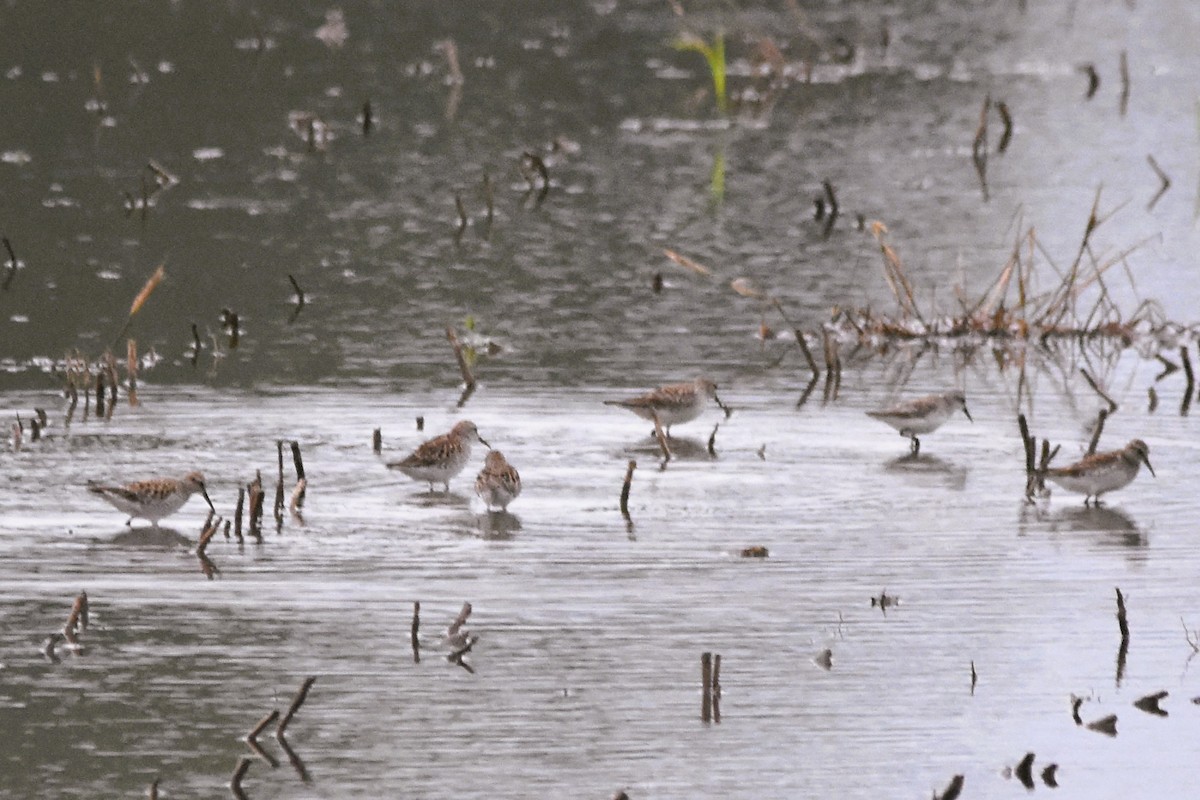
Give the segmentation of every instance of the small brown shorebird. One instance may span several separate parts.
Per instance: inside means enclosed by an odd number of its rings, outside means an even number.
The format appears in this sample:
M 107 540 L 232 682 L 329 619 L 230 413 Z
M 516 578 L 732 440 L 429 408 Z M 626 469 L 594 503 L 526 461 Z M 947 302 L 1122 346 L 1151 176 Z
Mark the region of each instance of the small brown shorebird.
M 159 521 L 181 509 L 191 496 L 198 492 L 203 496 L 209 507 L 215 511 L 213 504 L 207 493 L 203 475 L 199 472 L 192 472 L 179 479 L 167 478 L 157 478 L 120 485 L 104 485 L 91 482 L 88 486 L 88 491 L 99 496 L 130 517 L 126 524 L 130 525 L 134 518 L 146 519 L 157 529 Z
M 522 488 L 519 473 L 506 459 L 500 451 L 493 449 L 487 454 L 483 470 L 478 474 L 475 485 L 475 490 L 479 497 L 483 499 L 490 512 L 493 506 L 498 506 L 502 511 L 506 511 L 508 506 L 520 493 Z
M 931 395 L 904 402 L 891 407 L 867 412 L 868 416 L 883 421 L 911 440 L 911 451 L 914 455 L 919 453 L 920 443 L 917 434 L 932 433 L 948 420 L 955 411 L 960 410 L 973 422 L 972 418 L 967 408 L 964 393 L 958 390 L 953 390 L 944 393 Z
M 728 414 L 729 410 L 717 397 L 717 384 L 703 376 L 690 382 L 662 386 L 642 395 L 625 400 L 606 400 L 605 404 L 624 408 L 647 420 L 654 421 L 656 416 L 668 435 L 672 425 L 685 423 L 695 419 L 703 412 L 710 397 Z
M 1076 463 L 1060 468 L 1050 468 L 1045 471 L 1045 477 L 1068 491 L 1085 494 L 1084 506 L 1088 506 L 1089 499 L 1099 508 L 1101 495 L 1124 487 L 1135 479 L 1143 462 L 1156 478 L 1148 457 L 1149 449 L 1147 444 L 1139 439 L 1133 439 L 1123 449 L 1088 455 Z
M 469 461 L 473 443 L 477 441 L 490 448 L 489 444 L 480 437 L 475 423 L 463 419 L 455 424 L 451 431 L 423 443 L 403 460 L 386 464 L 390 468 L 397 469 L 415 480 L 428 482 L 432 493 L 436 482 L 443 482 L 445 492 L 449 492 L 448 481 L 462 471 Z

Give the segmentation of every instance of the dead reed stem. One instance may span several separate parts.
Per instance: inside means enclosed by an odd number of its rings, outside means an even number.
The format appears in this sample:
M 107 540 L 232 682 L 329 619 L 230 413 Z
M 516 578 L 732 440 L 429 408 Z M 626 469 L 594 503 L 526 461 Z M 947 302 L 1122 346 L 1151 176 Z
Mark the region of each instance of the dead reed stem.
M 239 487 L 234 522 L 234 533 L 235 537 L 239 542 L 243 542 L 242 529 L 242 519 L 246 494 L 246 489 L 243 487 Z
M 1152 209 L 1163 195 L 1171 187 L 1171 182 L 1169 177 L 1162 169 L 1152 155 L 1148 154 L 1147 159 L 1148 163 L 1159 179 L 1160 183 L 1160 188 L 1147 205 L 1148 210 Z
M 1106 409 L 1101 409 L 1098 414 L 1098 418 L 1087 450 L 1087 455 L 1093 455 L 1096 451 L 1109 411 Z
M 626 520 L 631 520 L 628 504 L 629 497 L 633 475 L 637 465 L 636 460 L 630 460 L 627 465 L 627 468 L 620 496 L 620 511 Z
M 1118 404 L 1105 392 L 1101 389 L 1095 380 L 1085 368 L 1080 368 L 1080 372 L 1083 376 L 1091 388 L 1104 400 L 1109 404 L 1109 412 L 1115 412 L 1118 408 Z
M 382 437 L 380 427 L 373 430 L 372 441 L 372 449 L 375 455 L 381 455 L 382 445 Z
M 273 513 L 278 523 L 282 521 L 282 514 L 284 503 L 284 486 L 283 449 L 283 440 L 277 440 L 277 463 L 278 469 L 275 496 L 273 506 Z
M 0 237 L 8 256 L 8 271 L 0 291 L 8 291 L 16 274 L 17 270 L 18 261 L 8 237 Z
M 1002 121 L 1003 127 L 1002 134 L 997 146 L 997 152 L 1003 154 L 1006 150 L 1011 140 L 1013 129 L 1013 120 L 1009 109 L 1004 101 L 997 101 L 996 106 Z
M 1180 354 L 1186 380 L 1186 384 L 1180 412 L 1182 416 L 1186 416 L 1188 412 L 1193 395 L 1194 385 L 1194 374 L 1187 345 L 1180 346 Z
M 241 757 L 236 766 L 230 782 L 230 788 L 232 792 L 238 800 L 245 800 L 246 796 L 241 784 L 252 762 L 249 757 Z
M 702 703 L 701 718 L 703 722 L 707 723 L 711 721 L 712 715 L 712 692 L 711 688 L 712 674 L 712 654 L 709 652 L 704 652 L 701 656 L 702 690 Z
M 419 664 L 420 660 L 419 627 L 420 627 L 420 601 L 414 601 L 413 606 L 413 613 L 411 625 L 410 636 L 414 662 Z
M 1119 105 L 1119 112 L 1122 117 L 1126 115 L 1131 88 L 1130 81 L 1127 52 L 1122 49 L 1119 59 L 1119 73 L 1121 84 L 1121 91 Z
M 364 102 L 361 111 L 361 132 L 363 136 L 369 135 L 373 126 L 373 114 L 372 105 L 369 99 Z
M 249 742 L 255 742 L 257 738 L 265 729 L 279 718 L 280 714 L 279 709 L 273 709 L 270 713 L 264 716 L 252 729 L 247 735 L 246 740 Z
M 475 380 L 468 364 L 460 342 L 453 327 L 446 327 L 446 333 L 447 337 L 451 344 L 466 388 L 471 389 L 475 387 Z
M 287 711 L 283 716 L 276 729 L 276 738 L 283 738 L 286 730 L 292 719 L 306 700 L 309 691 L 316 680 L 316 676 L 311 676 L 305 679 Z
M 137 395 L 138 362 L 137 349 L 137 344 L 135 339 L 127 339 L 126 357 L 127 383 L 127 392 L 128 402 L 131 407 L 136 407 L 140 404 Z

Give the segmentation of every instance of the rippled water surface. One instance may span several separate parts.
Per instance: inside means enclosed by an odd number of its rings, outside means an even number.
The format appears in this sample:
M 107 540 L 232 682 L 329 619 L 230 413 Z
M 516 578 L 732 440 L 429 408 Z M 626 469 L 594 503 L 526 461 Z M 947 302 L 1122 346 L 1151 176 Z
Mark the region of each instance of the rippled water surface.
M 1010 771 L 1031 751 L 1037 795 L 1056 792 L 1039 775 L 1053 762 L 1062 797 L 1185 797 L 1194 793 L 1200 667 L 1190 661 L 1200 622 L 1192 418 L 1182 411 L 1185 378 L 1179 348 L 1192 346 L 1196 284 L 1197 14 L 1191 3 L 1007 4 L 947 2 L 720 4 L 654 2 L 344 3 L 341 47 L 315 37 L 332 8 L 315 2 L 92 4 L 55 8 L 13 0 L 0 9 L 9 47 L 0 58 L 0 228 L 19 260 L 0 269 L 0 402 L 6 435 L 20 417 L 23 441 L 0 448 L 0 797 L 134 797 L 159 777 L 163 797 L 223 797 L 239 757 L 253 758 L 242 787 L 250 798 L 461 797 L 799 798 L 927 797 L 964 774 L 964 797 L 1009 798 L 1027 793 Z M 1135 341 L 918 343 L 843 342 L 841 386 L 813 383 L 788 334 L 774 309 L 729 289 L 732 278 L 750 278 L 814 336 L 835 306 L 896 312 L 869 221 L 881 220 L 927 314 L 956 313 L 987 291 L 1020 234 L 1035 228 L 1033 295 L 1053 288 L 1074 258 L 1099 188 L 1098 226 L 1080 263 L 1115 265 L 1078 298 L 1081 323 L 1103 293 L 1126 315 L 1179 322 Z M 1070 462 L 1084 453 L 1102 400 L 1079 372 L 1082 366 L 1119 405 L 1104 427 L 1101 449 L 1146 439 L 1155 469 L 1093 510 L 1063 491 L 1028 504 L 1017 411 Z M 232 518 L 238 490 L 260 471 L 269 496 L 263 541 L 216 538 L 197 556 L 205 508 L 197 498 L 158 530 L 135 525 L 86 491 L 86 483 L 178 474 L 202 469 L 218 514 Z M 466 417 L 520 469 L 526 490 L 505 514 L 488 513 L 471 489 L 482 452 L 442 495 L 384 466 Z M 61 357 L 124 350 L 130 337 L 144 357 L 139 407 L 65 424 Z M 674 429 L 674 459 L 663 465 L 648 423 L 601 402 L 706 373 L 732 409 Z M 670 47 L 681 33 L 725 34 L 732 91 L 759 90 L 753 55 L 769 38 L 793 79 L 771 105 L 717 115 L 701 57 Z M 971 412 L 923 439 L 921 456 L 865 410 L 954 385 L 966 389 Z M 299 442 L 309 482 L 302 514 L 271 520 L 278 440 Z M 270 709 L 284 710 L 306 676 L 317 677 L 282 746 L 267 734 L 259 757 L 240 740 Z M 970 152 L 985 95 L 1012 109 L 1012 141 L 999 153 L 1000 117 L 990 115 L 986 198 Z M 91 601 L 81 649 L 42 650 L 82 589 Z M 465 602 L 472 603 L 470 670 L 450 662 L 443 633 Z M 447 325 L 480 350 L 477 390 L 463 401 Z M 701 653 L 721 654 L 719 721 L 701 721 Z M 551 183 L 540 203 L 519 169 L 523 152 L 544 159 Z M 330 136 L 313 149 L 288 124 L 295 111 L 316 116 Z M 813 211 L 828 179 L 842 210 L 829 232 Z M 131 301 L 159 263 L 167 275 L 124 330 Z M 1072 694 L 1084 723 L 1117 714 L 1115 738 L 1074 724 Z M 1128 606 L 1129 644 L 1122 660 L 1116 588 Z M 636 460 L 626 521 L 618 503 L 628 461 Z M 707 266 L 709 277 L 668 260 L 665 247 Z M 420 602 L 419 663 L 409 641 L 414 602 Z M 1163 689 L 1162 717 L 1132 703 Z M 223 308 L 240 316 L 236 348 L 220 320 Z M 27 423 L 41 407 L 51 423 L 37 442 Z M 179 180 L 156 192 L 149 160 Z M 356 117 L 369 99 L 375 128 L 365 136 Z M 1172 180 L 1162 197 L 1148 154 Z M 456 192 L 470 220 L 459 234 Z M 1088 100 L 1087 64 L 1101 81 Z M 1121 51 L 1130 89 L 1122 107 Z

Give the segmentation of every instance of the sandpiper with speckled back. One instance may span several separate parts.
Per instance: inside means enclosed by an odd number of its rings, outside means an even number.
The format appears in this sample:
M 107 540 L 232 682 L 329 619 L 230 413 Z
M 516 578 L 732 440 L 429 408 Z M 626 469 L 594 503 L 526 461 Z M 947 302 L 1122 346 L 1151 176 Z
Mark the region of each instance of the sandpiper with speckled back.
M 1085 494 L 1084 506 L 1088 505 L 1089 499 L 1099 508 L 1101 495 L 1124 487 L 1133 481 L 1140 469 L 1140 465 L 1144 463 L 1152 475 L 1156 476 L 1148 457 L 1149 449 L 1147 444 L 1139 439 L 1133 439 L 1123 448 L 1119 450 L 1090 454 L 1074 464 L 1059 468 L 1050 468 L 1045 471 L 1045 477 L 1068 491 Z
M 891 407 L 865 412 L 871 417 L 882 421 L 896 429 L 901 435 L 910 439 L 911 452 L 915 455 L 919 453 L 920 445 L 917 435 L 935 432 L 955 411 L 960 410 L 973 422 L 972 418 L 967 408 L 964 393 L 958 389 L 927 396 L 900 403 Z
M 89 482 L 88 491 L 99 496 L 130 517 L 126 524 L 131 525 L 134 518 L 146 519 L 157 529 L 160 520 L 178 511 L 197 492 L 203 496 L 211 509 L 216 510 L 207 493 L 203 474 L 193 471 L 181 478 L 157 478 L 120 485 L 107 485 Z
M 443 482 L 445 492 L 449 491 L 448 481 L 462 471 L 469 461 L 473 444 L 477 441 L 490 448 L 489 444 L 480 436 L 474 422 L 463 420 L 455 424 L 451 431 L 423 443 L 403 460 L 386 464 L 390 468 L 397 469 L 415 480 L 428 482 L 432 493 L 436 482 Z
M 690 382 L 662 386 L 642 395 L 624 400 L 606 400 L 605 404 L 624 408 L 644 419 L 654 421 L 656 417 L 669 436 L 671 426 L 695 420 L 704 410 L 710 397 L 728 416 L 730 412 L 717 395 L 717 384 L 709 379 L 700 377 Z
M 475 485 L 476 492 L 484 501 L 489 511 L 498 506 L 501 511 L 506 511 L 508 506 L 520 493 L 522 488 L 519 474 L 500 451 L 493 449 L 487 453 L 483 470 L 478 474 Z

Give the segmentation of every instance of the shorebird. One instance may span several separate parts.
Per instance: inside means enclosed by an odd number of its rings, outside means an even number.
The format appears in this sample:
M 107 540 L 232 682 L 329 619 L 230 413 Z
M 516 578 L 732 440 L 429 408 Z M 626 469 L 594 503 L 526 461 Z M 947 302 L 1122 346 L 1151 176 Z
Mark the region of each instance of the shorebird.
M 1147 444 L 1139 439 L 1133 439 L 1123 449 L 1106 452 L 1090 454 L 1074 464 L 1059 468 L 1048 468 L 1044 476 L 1068 491 L 1085 494 L 1085 507 L 1091 498 L 1095 506 L 1100 506 L 1100 495 L 1122 488 L 1134 480 L 1143 462 L 1156 478 L 1148 457 L 1149 449 Z
M 920 443 L 917 434 L 933 433 L 957 410 L 961 410 L 973 422 L 972 418 L 967 408 L 964 393 L 958 389 L 907 401 L 888 408 L 865 412 L 871 417 L 883 421 L 911 440 L 911 451 L 914 455 L 919 453 Z
M 120 485 L 105 485 L 89 482 L 88 491 L 101 497 L 119 510 L 129 515 L 128 526 L 135 517 L 145 519 L 157 528 L 160 520 L 178 511 L 197 492 L 201 493 L 211 509 L 216 510 L 207 494 L 203 474 L 194 470 L 180 479 L 166 478 L 157 478 Z
M 503 511 L 507 511 L 507 506 L 521 493 L 521 481 L 518 471 L 509 464 L 501 452 L 493 449 L 487 454 L 483 470 L 478 474 L 475 485 L 475 491 L 485 502 L 489 511 L 496 505 Z
M 703 411 L 710 397 L 728 414 L 728 410 L 718 397 L 716 383 L 704 377 L 700 377 L 691 382 L 675 384 L 659 387 L 645 394 L 625 400 L 605 400 L 605 404 L 624 408 L 647 420 L 654 421 L 656 416 L 669 437 L 671 425 L 684 423 L 696 419 Z
M 477 441 L 490 448 L 489 444 L 480 437 L 475 423 L 463 419 L 455 424 L 451 431 L 420 444 L 411 454 L 401 461 L 388 463 L 387 467 L 397 469 L 415 480 L 428 482 L 432 493 L 436 482 L 443 482 L 445 492 L 449 492 L 448 481 L 463 470 L 470 458 L 473 443 Z

